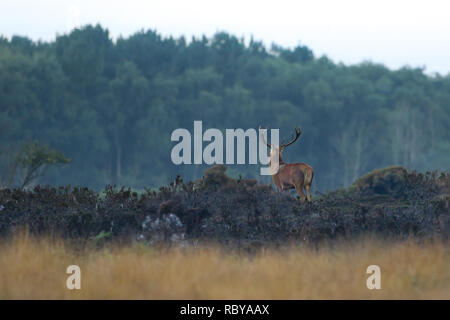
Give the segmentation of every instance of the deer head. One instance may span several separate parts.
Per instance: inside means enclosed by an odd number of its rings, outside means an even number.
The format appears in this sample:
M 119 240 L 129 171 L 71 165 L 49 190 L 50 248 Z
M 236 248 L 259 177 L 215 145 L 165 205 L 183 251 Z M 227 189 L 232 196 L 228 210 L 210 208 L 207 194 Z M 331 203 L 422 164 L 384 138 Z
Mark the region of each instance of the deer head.
M 272 156 L 276 156 L 277 153 L 279 157 L 279 163 L 281 164 L 283 163 L 281 155 L 285 148 L 294 143 L 300 136 L 302 132 L 301 127 L 294 127 L 295 134 L 291 137 L 290 141 L 286 143 L 281 143 L 279 147 L 268 143 L 264 138 L 264 135 L 260 134 L 264 142 L 270 149 L 270 154 L 272 160 Z M 266 130 L 270 129 L 266 126 Z M 261 130 L 261 126 L 259 126 L 260 131 Z

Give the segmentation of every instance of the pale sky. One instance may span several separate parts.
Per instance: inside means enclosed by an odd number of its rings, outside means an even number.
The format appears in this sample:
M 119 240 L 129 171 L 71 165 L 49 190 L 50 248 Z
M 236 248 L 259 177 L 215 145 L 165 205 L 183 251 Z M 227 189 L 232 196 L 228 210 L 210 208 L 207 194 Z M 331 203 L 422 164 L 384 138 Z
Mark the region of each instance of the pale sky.
M 184 35 L 189 39 L 192 35 L 199 36 L 203 34 L 210 36 L 219 31 L 225 31 L 248 40 L 252 34 L 256 40 L 262 40 L 268 48 L 273 41 L 285 47 L 293 47 L 300 43 L 312 49 L 316 56 L 326 55 L 334 61 L 349 64 L 359 63 L 367 60 L 384 64 L 393 69 L 406 65 L 413 67 L 425 67 L 428 74 L 436 72 L 444 75 L 450 72 L 450 0 L 426 0 L 422 1 L 384 0 L 371 1 L 359 0 L 314 0 L 302 1 L 274 0 L 270 1 L 236 0 L 217 1 L 213 0 L 129 0 L 125 1 L 103 0 L 0 0 L 0 34 L 9 38 L 13 35 L 25 35 L 35 40 L 53 40 L 57 34 L 66 33 L 76 26 L 99 23 L 104 27 L 108 28 L 112 37 L 127 36 L 141 29 L 155 29 L 164 36 L 177 36 Z

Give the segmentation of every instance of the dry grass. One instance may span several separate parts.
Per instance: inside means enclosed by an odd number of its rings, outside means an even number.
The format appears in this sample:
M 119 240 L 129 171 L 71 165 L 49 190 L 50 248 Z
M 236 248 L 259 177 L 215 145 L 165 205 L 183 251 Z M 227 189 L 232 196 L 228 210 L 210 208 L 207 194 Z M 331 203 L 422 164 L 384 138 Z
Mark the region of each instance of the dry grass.
M 162 252 L 141 246 L 122 247 L 97 251 L 91 250 L 81 254 L 76 254 L 61 243 L 44 239 L 33 239 L 23 234 L 0 246 L 0 299 L 450 299 L 450 252 L 446 245 L 438 241 L 420 245 L 411 241 L 400 243 L 391 243 L 368 239 L 357 242 L 341 244 L 333 249 L 325 248 L 319 250 L 291 248 L 282 252 L 269 250 L 251 257 L 223 251 L 217 248 L 175 249 Z M 368 290 L 366 286 L 366 267 L 373 264 L 380 265 L 382 290 Z M 72 264 L 79 265 L 82 273 L 81 290 L 68 290 L 65 286 L 67 277 L 66 268 Z

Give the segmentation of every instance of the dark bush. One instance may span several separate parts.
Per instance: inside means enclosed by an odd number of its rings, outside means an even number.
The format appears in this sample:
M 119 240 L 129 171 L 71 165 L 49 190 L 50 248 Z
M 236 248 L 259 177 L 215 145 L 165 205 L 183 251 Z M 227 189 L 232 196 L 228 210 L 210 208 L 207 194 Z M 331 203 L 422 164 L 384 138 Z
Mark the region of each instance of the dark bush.
M 403 167 L 399 166 L 393 166 L 382 169 L 375 170 L 368 173 L 356 181 L 353 185 L 357 190 L 359 192 L 363 194 L 380 194 L 397 196 L 402 194 L 405 191 L 408 173 Z
M 348 239 L 369 233 L 393 238 L 449 236 L 449 207 L 447 193 L 449 180 L 447 174 L 438 178 L 436 174 L 409 173 L 400 169 L 384 169 L 361 178 L 352 188 L 319 196 L 310 204 L 304 204 L 289 194 L 275 192 L 271 186 L 258 184 L 255 180 L 235 179 L 226 176 L 224 165 L 207 170 L 202 181 L 184 183 L 179 176 L 169 187 L 163 187 L 157 192 L 149 190 L 139 195 L 129 189 L 107 186 L 103 192 L 104 196 L 86 188 L 57 188 L 37 186 L 33 191 L 13 190 L 6 189 L 0 190 L 0 234 L 5 236 L 13 233 L 18 228 L 25 226 L 34 234 L 54 234 L 82 241 L 93 241 L 97 244 L 109 241 L 145 241 L 152 244 L 180 242 L 186 244 L 198 241 L 206 241 L 241 247 L 276 246 L 291 242 L 315 244 L 323 240 L 342 238 Z

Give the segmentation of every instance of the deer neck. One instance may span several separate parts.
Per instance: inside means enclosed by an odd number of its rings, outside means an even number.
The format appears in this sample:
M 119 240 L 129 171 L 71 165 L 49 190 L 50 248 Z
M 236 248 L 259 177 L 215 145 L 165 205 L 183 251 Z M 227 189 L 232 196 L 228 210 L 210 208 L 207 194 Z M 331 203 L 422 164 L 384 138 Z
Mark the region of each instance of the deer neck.
M 284 167 L 285 164 L 282 159 L 281 154 L 278 149 L 273 148 L 271 151 L 270 160 L 270 168 L 272 172 L 272 176 L 273 175 L 277 174 L 282 167 Z

